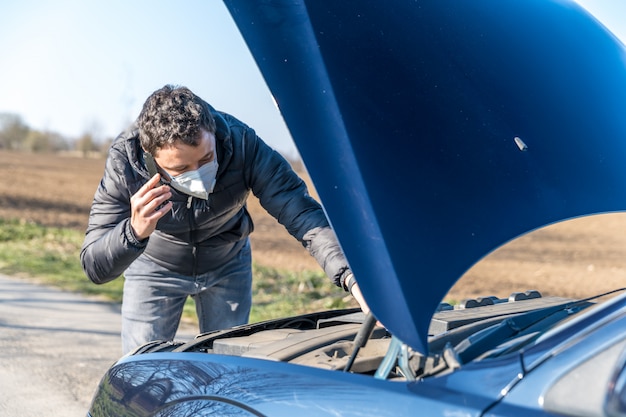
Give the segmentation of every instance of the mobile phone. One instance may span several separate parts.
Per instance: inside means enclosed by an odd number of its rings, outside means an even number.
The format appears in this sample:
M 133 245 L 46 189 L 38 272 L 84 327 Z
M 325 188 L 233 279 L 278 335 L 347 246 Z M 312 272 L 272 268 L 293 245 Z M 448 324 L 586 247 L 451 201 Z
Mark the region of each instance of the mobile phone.
M 151 177 L 157 174 L 160 174 L 160 185 L 169 185 L 169 177 L 162 172 L 160 172 L 156 163 L 153 156 L 149 152 L 144 152 L 143 155 L 146 166 Z
M 167 174 L 160 172 L 156 163 L 153 156 L 147 152 L 143 153 L 145 163 L 151 177 L 157 174 L 160 174 L 160 185 L 170 185 L 166 178 L 168 178 Z M 167 201 L 160 205 L 157 209 L 158 210 L 165 206 L 167 203 Z

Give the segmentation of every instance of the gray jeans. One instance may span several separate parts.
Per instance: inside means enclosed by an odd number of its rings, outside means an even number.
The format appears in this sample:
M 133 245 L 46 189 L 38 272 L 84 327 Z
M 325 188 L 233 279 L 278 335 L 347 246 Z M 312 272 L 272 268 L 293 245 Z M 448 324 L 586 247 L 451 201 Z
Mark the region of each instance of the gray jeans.
M 187 276 L 174 273 L 158 265 L 145 256 L 140 256 L 124 273 L 125 278 L 122 308 L 122 348 L 124 354 L 149 341 L 162 340 L 173 340 L 177 331 L 185 302 L 189 295 L 194 299 L 201 333 L 248 323 L 252 297 L 251 290 L 252 278 L 250 245 L 248 241 L 236 256 L 225 264 L 209 272 L 195 276 Z

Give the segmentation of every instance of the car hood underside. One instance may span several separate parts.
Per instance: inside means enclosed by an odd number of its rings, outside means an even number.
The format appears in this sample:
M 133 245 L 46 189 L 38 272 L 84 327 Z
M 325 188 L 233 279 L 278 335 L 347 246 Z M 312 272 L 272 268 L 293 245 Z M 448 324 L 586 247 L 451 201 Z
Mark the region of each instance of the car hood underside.
M 626 116 L 626 60 L 623 45 L 575 3 L 562 0 L 482 0 L 396 1 L 274 0 L 268 1 L 224 0 L 258 64 L 276 100 L 372 311 L 391 333 L 418 351 L 425 351 L 429 324 L 440 300 L 466 270 L 497 247 L 522 234 L 548 224 L 583 215 L 626 209 Z

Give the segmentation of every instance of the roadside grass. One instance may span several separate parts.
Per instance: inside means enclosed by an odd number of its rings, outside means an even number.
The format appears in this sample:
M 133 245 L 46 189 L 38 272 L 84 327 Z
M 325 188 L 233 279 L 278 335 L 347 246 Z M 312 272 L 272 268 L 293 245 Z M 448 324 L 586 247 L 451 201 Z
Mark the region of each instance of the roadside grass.
M 84 274 L 78 258 L 83 239 L 83 233 L 72 229 L 46 227 L 23 221 L 0 219 L 0 273 L 11 276 L 35 279 L 39 282 L 66 290 L 104 298 L 117 303 L 122 301 L 123 277 L 102 285 L 94 285 Z M 281 271 L 253 264 L 253 305 L 250 319 L 251 323 L 279 317 L 283 317 L 327 309 L 354 307 L 354 301 L 342 291 L 333 285 L 323 273 L 314 271 L 297 273 L 288 271 Z M 196 322 L 194 300 L 188 298 L 182 318 L 187 321 Z

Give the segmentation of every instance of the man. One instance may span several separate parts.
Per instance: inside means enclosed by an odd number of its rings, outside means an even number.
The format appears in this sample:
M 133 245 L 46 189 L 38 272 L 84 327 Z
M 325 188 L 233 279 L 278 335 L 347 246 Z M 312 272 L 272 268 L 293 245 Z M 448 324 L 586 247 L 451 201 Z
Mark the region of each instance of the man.
M 111 146 L 102 179 L 94 197 L 85 238 L 80 256 L 85 273 L 96 285 L 109 282 L 123 273 L 125 278 L 122 312 L 122 346 L 125 353 L 148 341 L 174 339 L 186 298 L 194 297 L 201 333 L 247 323 L 251 304 L 251 287 L 252 275 L 249 236 L 254 227 L 245 205 L 250 191 L 258 197 L 262 206 L 305 246 L 335 284 L 352 293 L 366 312 L 367 307 L 320 205 L 310 197 L 303 182 L 280 155 L 265 144 L 250 127 L 230 115 L 217 111 L 187 88 L 167 85 L 148 97 L 134 126 L 119 136 Z

